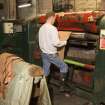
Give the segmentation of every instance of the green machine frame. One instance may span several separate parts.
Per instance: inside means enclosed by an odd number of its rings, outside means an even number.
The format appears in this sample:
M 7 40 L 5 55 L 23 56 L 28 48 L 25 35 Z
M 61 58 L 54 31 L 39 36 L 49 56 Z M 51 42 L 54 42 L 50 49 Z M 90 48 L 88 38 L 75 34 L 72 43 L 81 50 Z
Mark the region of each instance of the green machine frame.
M 93 71 L 85 71 L 91 74 L 92 78 L 91 77 L 92 81 L 91 79 L 92 82 L 90 87 L 84 87 L 83 85 L 79 85 L 75 83 L 72 82 L 72 76 L 71 78 L 71 82 L 73 85 L 73 89 L 74 87 L 75 92 L 77 95 L 87 99 L 88 100 L 90 101 L 88 102 L 92 102 L 92 105 L 105 105 L 105 54 L 105 50 L 103 50 L 99 48 L 96 52 L 96 55 L 95 68 Z M 73 65 L 75 65 L 79 67 L 79 65 L 81 69 L 83 65 L 84 64 L 77 63 L 79 62 L 70 61 L 70 59 L 66 59 L 66 58 L 64 59 L 65 63 L 70 64 L 70 66 Z M 74 72 L 74 70 L 71 71 Z M 103 102 L 104 104 L 102 104 Z M 77 64 L 74 64 L 75 63 Z
M 26 61 L 32 63 L 33 63 L 40 66 L 42 65 L 41 60 L 40 51 L 38 45 L 38 38 L 37 34 L 38 32 L 38 28 L 37 19 L 34 19 L 36 20 L 26 22 L 25 24 L 20 23 L 16 23 L 16 21 L 10 21 L 13 22 L 15 28 L 19 27 L 17 26 L 21 27 L 21 30 L 17 32 L 16 30 L 15 32 L 16 28 L 15 30 L 14 28 L 14 32 L 10 34 L 11 33 L 6 33 L 6 35 L 3 31 L 3 23 L 6 21 L 1 21 L 0 24 L 0 51 L 4 50 L 7 47 L 11 47 L 12 49 L 12 53 L 15 53 L 21 57 Z M 38 55 L 40 56 L 36 58 L 35 58 L 35 54 Z

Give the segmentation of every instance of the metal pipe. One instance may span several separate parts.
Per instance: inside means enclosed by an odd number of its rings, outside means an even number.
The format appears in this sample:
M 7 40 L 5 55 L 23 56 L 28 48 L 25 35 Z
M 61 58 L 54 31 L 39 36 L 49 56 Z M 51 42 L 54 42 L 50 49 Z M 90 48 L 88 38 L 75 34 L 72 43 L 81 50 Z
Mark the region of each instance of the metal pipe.
M 80 62 L 69 59 L 64 59 L 64 62 L 68 64 L 70 64 L 84 68 L 89 69 L 89 70 L 92 69 L 93 70 L 95 68 L 94 65 L 89 64 L 85 64 Z

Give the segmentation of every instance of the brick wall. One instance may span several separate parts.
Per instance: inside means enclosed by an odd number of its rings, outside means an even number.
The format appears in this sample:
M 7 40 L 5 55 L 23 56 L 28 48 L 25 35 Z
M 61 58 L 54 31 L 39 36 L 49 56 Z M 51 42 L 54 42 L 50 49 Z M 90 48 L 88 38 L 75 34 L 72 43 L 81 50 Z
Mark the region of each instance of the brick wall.
M 69 10 L 72 11 L 81 11 L 94 10 L 105 8 L 105 0 L 69 0 L 69 3 L 73 5 L 73 9 Z M 40 4 L 39 8 L 40 6 L 39 10 L 41 13 L 51 10 L 52 10 L 52 0 L 38 0 L 40 1 L 39 5 Z M 103 1 L 104 2 L 104 6 L 103 3 L 100 2 Z M 103 8 L 102 6 L 103 4 Z
M 32 0 L 32 7 L 22 8 L 23 9 L 18 9 L 19 11 L 19 17 L 21 18 L 25 18 L 28 19 L 26 18 L 34 17 L 39 14 L 43 14 L 49 11 L 52 11 L 52 0 Z
M 96 10 L 101 8 L 101 4 L 100 6 L 101 2 L 101 0 L 75 0 L 75 11 L 83 11 L 92 10 Z
M 45 13 L 49 11 L 52 11 L 52 0 L 38 0 L 38 8 L 37 9 L 38 13 L 42 13 L 40 14 Z
M 101 9 L 105 10 L 105 0 L 102 0 L 101 5 L 100 3 L 101 7 L 100 5 Z
M 105 0 L 70 0 L 69 3 L 73 5 L 73 9 L 70 9 L 70 11 L 83 11 L 92 10 L 105 9 Z M 27 17 L 33 15 L 42 14 L 52 10 L 53 6 L 52 5 L 52 1 L 54 0 L 32 0 L 33 2 L 33 7 L 21 10 L 21 16 L 22 14 L 24 18 L 25 15 Z

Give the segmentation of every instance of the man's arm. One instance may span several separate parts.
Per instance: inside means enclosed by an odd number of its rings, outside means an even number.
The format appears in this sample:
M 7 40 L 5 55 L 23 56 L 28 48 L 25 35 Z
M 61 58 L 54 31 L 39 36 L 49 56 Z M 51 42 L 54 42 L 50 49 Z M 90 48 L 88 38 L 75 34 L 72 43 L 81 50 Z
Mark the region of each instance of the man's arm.
M 53 43 L 55 47 L 61 47 L 66 45 L 67 41 L 61 41 L 60 40 L 56 41 L 55 43 Z
M 53 30 L 55 31 L 51 33 L 53 33 L 52 36 L 52 44 L 56 47 L 61 47 L 66 45 L 67 41 L 68 40 L 60 40 L 59 38 L 59 34 L 57 30 Z

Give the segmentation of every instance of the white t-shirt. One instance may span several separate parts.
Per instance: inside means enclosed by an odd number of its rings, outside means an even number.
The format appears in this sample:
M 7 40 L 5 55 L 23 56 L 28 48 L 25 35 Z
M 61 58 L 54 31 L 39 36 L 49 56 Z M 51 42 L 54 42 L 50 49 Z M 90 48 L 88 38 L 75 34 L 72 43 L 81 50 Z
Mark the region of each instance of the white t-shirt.
M 57 52 L 57 47 L 60 47 L 66 45 L 66 42 L 68 41 L 61 41 L 59 40 L 58 31 L 56 27 L 50 24 L 46 23 L 44 25 L 43 24 L 39 30 L 39 44 L 40 48 L 43 53 L 52 54 L 58 53 Z

